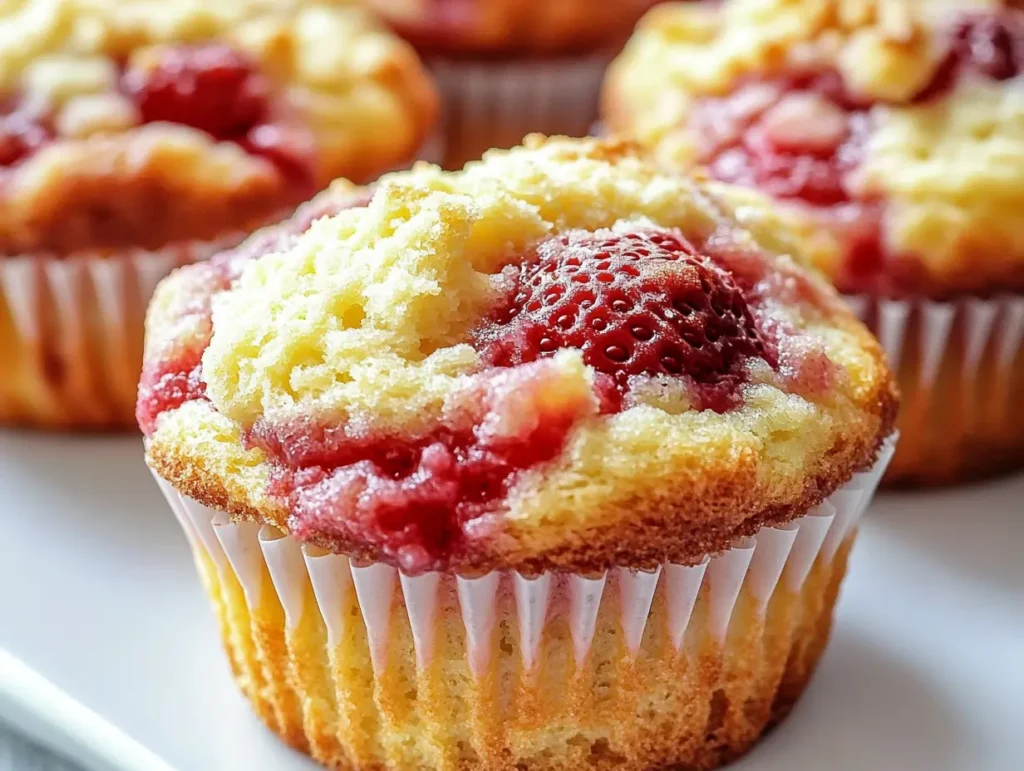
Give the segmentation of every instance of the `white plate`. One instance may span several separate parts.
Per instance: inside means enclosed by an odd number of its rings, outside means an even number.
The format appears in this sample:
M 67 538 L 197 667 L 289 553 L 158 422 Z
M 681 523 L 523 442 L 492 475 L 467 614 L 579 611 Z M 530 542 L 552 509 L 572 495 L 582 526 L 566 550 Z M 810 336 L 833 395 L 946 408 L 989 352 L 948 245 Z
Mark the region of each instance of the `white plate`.
M 55 712 L 37 706 L 53 703 L 33 676 L 16 688 L 9 675 L 0 684 L 0 712 L 24 718 L 27 696 L 48 724 L 24 727 L 80 756 L 83 737 L 91 741 L 98 757 L 121 758 L 116 771 L 150 771 L 157 762 L 142 746 L 180 771 L 297 771 L 315 766 L 279 744 L 259 724 L 233 686 L 183 537 L 143 464 L 139 439 L 75 438 L 0 432 L 0 646 L 72 697 Z M 1019 771 L 1024 751 L 1024 476 L 959 491 L 885 497 L 874 506 L 863 526 L 829 650 L 810 689 L 790 720 L 734 768 L 746 771 L 860 771 L 868 769 L 911 771 Z M 141 745 L 138 758 L 125 758 L 127 735 Z M 87 722 L 97 715 L 124 734 Z

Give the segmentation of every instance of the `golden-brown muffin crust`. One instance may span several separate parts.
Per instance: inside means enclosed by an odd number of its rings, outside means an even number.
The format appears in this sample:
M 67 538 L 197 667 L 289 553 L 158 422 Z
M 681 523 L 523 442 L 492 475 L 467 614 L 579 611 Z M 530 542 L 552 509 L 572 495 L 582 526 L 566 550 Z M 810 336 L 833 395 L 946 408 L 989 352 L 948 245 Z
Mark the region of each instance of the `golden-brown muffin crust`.
M 157 248 L 172 242 L 207 238 L 266 222 L 339 175 L 366 180 L 411 158 L 430 132 L 436 110 L 435 93 L 414 52 L 356 4 L 345 0 L 235 0 L 213 3 L 183 0 L 154 3 L 141 0 L 25 0 L 5 4 L 0 12 L 0 95 L 6 100 L 0 166 L 0 254 L 107 252 L 129 246 Z M 281 142 L 282 153 L 243 150 L 241 144 L 188 125 L 146 121 L 129 84 L 129 73 L 151 72 L 177 50 L 218 45 L 244 59 L 258 78 L 266 115 L 244 142 Z M 9 149 L 23 131 L 48 133 L 39 151 L 23 154 Z
M 695 562 L 767 524 L 781 524 L 801 515 L 870 463 L 891 429 L 898 397 L 877 343 L 820 280 L 795 268 L 784 230 L 764 226 L 773 235 L 758 242 L 692 181 L 660 170 L 629 142 L 534 138 L 511 152 L 493 152 L 461 173 L 444 174 L 431 167 L 383 178 L 369 204 L 350 188 L 333 191 L 364 204 L 319 221 L 275 252 L 247 265 L 228 290 L 210 295 L 206 267 L 182 270 L 166 281 L 156 295 L 148 320 L 147 365 L 157 374 L 143 384 L 140 408 L 152 467 L 184 494 L 243 520 L 266 521 L 293 532 L 292 512 L 267 487 L 274 470 L 263 450 L 242 441 L 252 426 L 306 426 L 341 421 L 373 435 L 420 435 L 459 407 L 482 368 L 478 354 L 467 342 L 472 329 L 494 303 L 497 275 L 543 237 L 576 229 L 675 227 L 698 243 L 721 244 L 758 256 L 782 282 L 772 300 L 778 322 L 796 331 L 802 354 L 777 373 L 755 365 L 738 407 L 722 412 L 695 408 L 677 385 L 635 391 L 633 405 L 616 414 L 597 415 L 592 405 L 594 372 L 572 348 L 543 361 L 517 389 L 525 401 L 512 414 L 559 414 L 559 409 L 582 410 L 558 456 L 521 474 L 487 519 L 487 532 L 444 562 L 450 569 L 599 570 L 618 563 L 640 568 L 666 561 Z M 205 398 L 147 413 L 163 365 L 206 344 L 201 368 Z M 377 544 L 313 526 L 305 540 L 357 557 L 393 561 Z M 830 375 L 824 388 L 810 384 L 817 377 L 800 362 L 826 361 Z M 212 304 L 212 317 L 194 311 Z
M 450 55 L 564 54 L 586 52 L 620 44 L 626 39 L 640 16 L 658 0 L 609 0 L 602 2 L 587 0 L 439 0 L 369 0 L 370 6 L 420 49 Z
M 1024 75 L 1011 73 L 1024 57 L 1024 13 L 1005 0 L 949 0 L 921 3 L 904 0 L 740 0 L 725 4 L 681 3 L 661 6 L 649 14 L 610 71 L 604 94 L 604 116 L 609 128 L 634 135 L 675 165 L 710 165 L 714 174 L 731 182 L 722 149 L 753 131 L 766 131 L 784 161 L 789 143 L 811 146 L 827 139 L 821 132 L 862 130 L 843 128 L 848 114 L 867 125 L 864 137 L 846 145 L 858 159 L 843 181 L 845 207 L 808 205 L 798 195 L 778 197 L 794 227 L 810 231 L 814 260 L 845 292 L 942 297 L 1024 289 L 1024 228 L 1017 213 L 1024 204 Z M 772 91 L 779 83 L 807 73 L 834 74 L 851 105 L 837 105 L 827 93 L 785 85 L 782 97 Z M 962 66 L 964 74 L 950 75 L 956 34 L 989 35 L 990 43 L 961 43 L 960 57 L 969 49 L 983 64 Z M 865 257 L 864 239 L 877 239 L 874 257 Z M 964 20 L 977 20 L 979 32 L 963 33 Z M 719 105 L 715 127 L 709 106 Z

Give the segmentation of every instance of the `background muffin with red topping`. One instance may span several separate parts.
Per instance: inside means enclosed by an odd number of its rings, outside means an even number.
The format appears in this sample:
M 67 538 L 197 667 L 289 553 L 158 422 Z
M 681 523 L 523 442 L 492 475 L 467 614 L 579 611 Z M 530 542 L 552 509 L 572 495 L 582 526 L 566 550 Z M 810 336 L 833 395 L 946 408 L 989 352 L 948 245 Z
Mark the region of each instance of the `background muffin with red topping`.
M 901 424 L 903 438 L 889 474 L 892 480 L 920 483 L 943 482 L 1020 466 L 1024 460 L 1024 418 L 1016 407 L 1024 393 L 1024 225 L 1018 215 L 1024 205 L 1024 11 L 1000 0 L 916 3 L 905 0 L 738 0 L 720 5 L 672 5 L 653 10 L 610 73 L 605 90 L 605 118 L 611 128 L 632 133 L 674 165 L 703 167 L 712 179 L 749 188 L 743 212 L 752 218 L 768 199 L 807 238 L 810 257 L 847 294 L 886 347 L 907 398 Z
M 446 165 L 455 169 L 491 148 L 516 146 L 528 132 L 562 133 L 577 136 L 586 135 L 597 116 L 597 99 L 604 68 L 632 32 L 634 24 L 656 0 L 401 0 L 370 0 L 369 5 L 421 52 L 434 73 L 444 97 L 447 129 Z
M 161 284 L 150 311 L 138 413 L 152 466 L 185 528 L 219 612 L 239 683 L 271 728 L 324 763 L 362 768 L 485 768 L 502 761 L 530 768 L 712 766 L 748 748 L 798 697 L 822 649 L 855 524 L 885 464 L 897 396 L 878 344 L 826 284 L 790 260 L 791 240 L 782 224 L 758 241 L 695 183 L 660 170 L 628 143 L 536 138 L 449 175 L 427 166 L 383 178 L 372 191 L 339 184 L 312 202 L 297 218 L 206 264 L 183 268 Z
M 292 0 L 283 3 L 87 2 L 19 2 L 2 10 L 0 45 L 0 371 L 0 422 L 65 427 L 130 426 L 141 355 L 143 310 L 155 283 L 174 266 L 213 254 L 265 223 L 280 218 L 339 174 L 367 180 L 412 158 L 431 129 L 437 97 L 414 52 L 353 3 Z

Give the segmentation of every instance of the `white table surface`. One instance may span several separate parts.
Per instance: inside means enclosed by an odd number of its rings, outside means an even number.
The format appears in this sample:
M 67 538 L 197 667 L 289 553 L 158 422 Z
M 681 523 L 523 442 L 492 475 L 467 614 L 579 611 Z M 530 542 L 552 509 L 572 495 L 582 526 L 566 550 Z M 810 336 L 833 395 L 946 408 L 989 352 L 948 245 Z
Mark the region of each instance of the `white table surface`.
M 215 625 L 193 571 L 186 544 L 142 462 L 138 438 L 62 438 L 0 431 L 0 645 L 179 771 L 311 771 L 314 766 L 278 744 L 258 723 L 234 688 L 215 636 Z M 790 719 L 733 769 L 749 771 L 1022 771 L 1024 740 L 1024 475 L 979 486 L 919 494 L 884 495 L 867 515 L 846 582 L 830 646 L 814 681 Z

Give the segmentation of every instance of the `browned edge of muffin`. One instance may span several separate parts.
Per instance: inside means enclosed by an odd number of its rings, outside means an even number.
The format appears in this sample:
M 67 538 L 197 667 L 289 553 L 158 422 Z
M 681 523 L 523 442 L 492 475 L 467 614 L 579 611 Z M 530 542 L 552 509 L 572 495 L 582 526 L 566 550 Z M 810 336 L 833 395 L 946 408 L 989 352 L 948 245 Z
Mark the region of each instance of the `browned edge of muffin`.
M 671 489 L 651 487 L 646 495 L 608 500 L 594 518 L 611 524 L 556 535 L 515 528 L 499 509 L 494 532 L 472 544 L 471 551 L 456 552 L 444 568 L 462 574 L 475 574 L 498 570 L 516 570 L 526 575 L 549 571 L 595 574 L 616 565 L 647 570 L 663 563 L 696 564 L 709 555 L 725 551 L 741 539 L 755 534 L 762 527 L 783 525 L 803 516 L 851 479 L 855 473 L 868 470 L 876 460 L 883 441 L 892 433 L 900 398 L 894 381 L 889 374 L 881 378 L 863 405 L 865 419 L 836 434 L 831 446 L 805 481 L 799 494 L 782 504 L 764 506 L 751 499 L 750 491 L 756 488 L 756 460 L 729 468 L 700 492 L 685 484 Z M 235 521 L 267 523 L 288 533 L 288 510 L 276 502 L 259 507 L 230 493 L 228 487 L 191 448 L 151 441 L 147 443 L 147 458 L 152 468 L 183 494 L 211 508 L 228 513 Z M 309 543 L 358 560 L 395 564 L 394 560 L 370 543 L 324 536 L 310 538 Z M 743 515 L 736 527 L 721 524 L 725 512 L 735 522 L 737 511 Z M 609 519 L 607 511 L 618 512 Z

